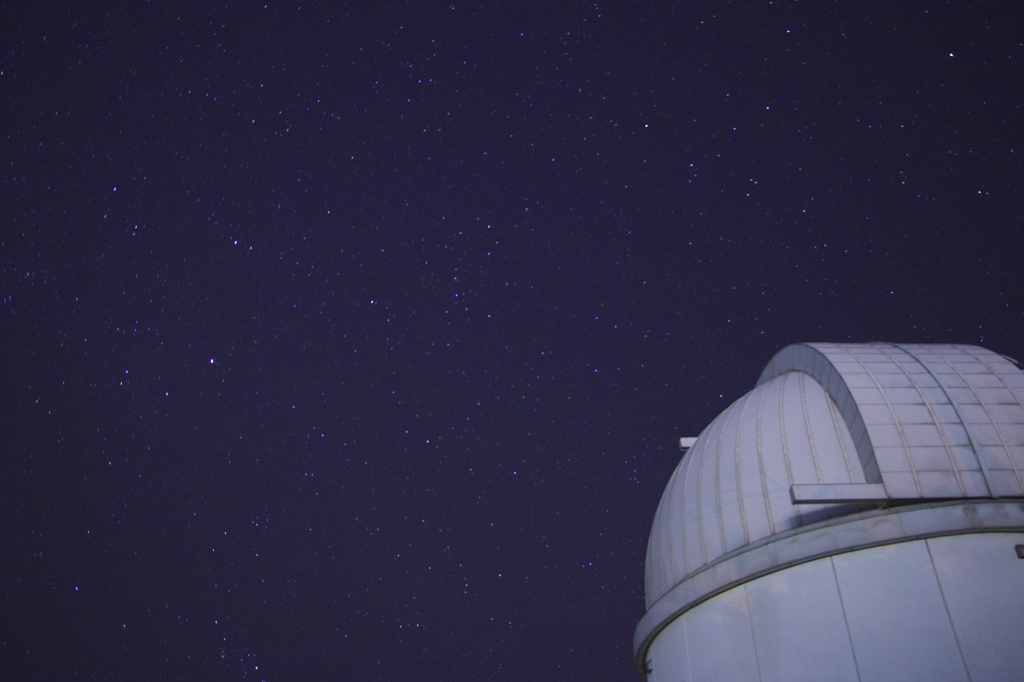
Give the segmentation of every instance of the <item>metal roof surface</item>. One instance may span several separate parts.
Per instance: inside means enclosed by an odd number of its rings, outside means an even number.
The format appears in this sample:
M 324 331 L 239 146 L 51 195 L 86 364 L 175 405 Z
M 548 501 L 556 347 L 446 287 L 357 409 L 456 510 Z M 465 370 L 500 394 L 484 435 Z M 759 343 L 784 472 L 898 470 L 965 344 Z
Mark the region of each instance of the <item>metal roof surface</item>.
M 666 488 L 653 523 L 647 554 L 646 591 L 648 608 L 686 578 L 750 544 L 822 520 L 865 510 L 860 500 L 879 494 L 884 503 L 946 499 L 1016 497 L 1024 495 L 1024 372 L 1007 359 L 983 348 L 965 345 L 817 344 L 792 345 L 779 352 L 767 365 L 755 388 L 728 408 L 706 428 L 677 467 Z M 794 504 L 801 494 L 810 499 L 835 499 L 829 504 Z

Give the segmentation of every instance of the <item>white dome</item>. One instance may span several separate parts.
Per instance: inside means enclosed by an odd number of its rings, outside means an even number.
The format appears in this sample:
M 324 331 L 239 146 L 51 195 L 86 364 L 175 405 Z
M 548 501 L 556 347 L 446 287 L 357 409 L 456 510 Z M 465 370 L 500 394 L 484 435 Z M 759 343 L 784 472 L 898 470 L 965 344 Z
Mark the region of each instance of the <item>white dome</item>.
M 646 560 L 647 611 L 633 636 L 637 666 L 651 680 L 712 676 L 757 679 L 815 679 L 820 668 L 803 650 L 849 651 L 844 671 L 857 678 L 855 658 L 913 671 L 921 680 L 937 659 L 933 644 L 962 629 L 957 663 L 980 679 L 1001 679 L 1024 663 L 1024 651 L 1002 645 L 1024 626 L 1024 616 L 1003 604 L 1024 604 L 1024 583 L 1016 584 L 1022 566 L 1005 559 L 1006 543 L 1024 559 L 1024 373 L 1011 361 L 984 348 L 962 345 L 904 345 L 880 344 L 799 344 L 782 349 L 768 364 L 754 389 L 731 405 L 701 433 L 671 476 L 654 519 Z M 960 579 L 966 571 L 989 586 L 983 595 Z M 935 589 L 903 604 L 898 597 L 935 582 Z M 855 607 L 841 604 L 844 589 L 858 595 Z M 898 570 L 888 566 L 898 555 L 910 563 Z M 987 642 L 1000 642 L 998 655 L 980 654 L 992 648 Z M 878 639 L 881 622 L 894 637 Z
M 762 384 L 727 408 L 701 435 L 679 465 L 668 483 L 655 517 L 647 557 L 646 592 L 648 608 L 684 578 L 725 555 L 751 543 L 848 508 L 836 510 L 824 505 L 795 506 L 790 499 L 791 483 L 866 483 L 853 441 L 835 403 L 820 384 L 804 372 L 788 372 Z
M 672 475 L 656 513 L 649 541 L 646 568 L 646 594 L 648 608 L 686 579 L 727 556 L 766 539 L 826 519 L 901 501 L 1024 496 L 1024 374 L 1009 360 L 984 348 L 960 345 L 829 344 L 798 344 L 781 350 L 767 365 L 756 388 L 729 407 L 702 433 Z M 808 499 L 830 499 L 832 504 L 794 504 L 794 495 Z M 873 507 L 853 502 L 875 500 Z

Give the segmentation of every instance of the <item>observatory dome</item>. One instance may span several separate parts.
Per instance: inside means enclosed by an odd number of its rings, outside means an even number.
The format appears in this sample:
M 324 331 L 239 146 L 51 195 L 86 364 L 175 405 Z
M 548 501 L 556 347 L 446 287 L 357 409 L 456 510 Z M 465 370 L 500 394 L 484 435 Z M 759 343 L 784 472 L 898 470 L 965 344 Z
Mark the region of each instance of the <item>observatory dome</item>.
M 833 555 L 917 539 L 975 532 L 1024 531 L 1024 374 L 1011 360 L 979 347 L 963 345 L 817 344 L 787 346 L 768 363 L 754 389 L 731 405 L 702 432 L 674 471 L 655 514 L 646 559 L 646 613 L 633 640 L 640 669 L 656 636 L 689 610 L 734 587 L 787 568 Z

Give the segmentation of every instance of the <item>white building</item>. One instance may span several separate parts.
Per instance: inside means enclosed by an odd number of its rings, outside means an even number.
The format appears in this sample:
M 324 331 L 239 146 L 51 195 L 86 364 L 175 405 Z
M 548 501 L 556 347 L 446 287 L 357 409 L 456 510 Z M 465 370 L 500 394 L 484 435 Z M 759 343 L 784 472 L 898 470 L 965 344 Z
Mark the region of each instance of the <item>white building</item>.
M 691 445 L 667 485 L 653 523 L 646 562 L 646 613 L 634 633 L 634 656 L 641 676 L 652 682 L 723 680 L 1024 680 L 1024 373 L 1010 360 L 979 347 L 960 345 L 800 344 L 783 349 L 767 365 L 755 387 L 716 418 Z

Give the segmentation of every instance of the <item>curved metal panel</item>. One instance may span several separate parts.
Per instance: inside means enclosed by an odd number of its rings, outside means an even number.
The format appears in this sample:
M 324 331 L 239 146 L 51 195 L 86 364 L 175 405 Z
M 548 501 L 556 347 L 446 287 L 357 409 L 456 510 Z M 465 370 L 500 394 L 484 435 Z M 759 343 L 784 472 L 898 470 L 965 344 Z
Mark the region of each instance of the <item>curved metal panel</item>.
M 730 406 L 703 432 L 678 466 L 664 492 L 655 517 L 648 547 L 646 594 L 649 607 L 682 580 L 725 555 L 772 535 L 850 511 L 849 505 L 808 504 L 794 505 L 790 492 L 791 484 L 821 484 L 823 473 L 844 483 L 864 483 L 863 473 L 854 458 L 855 447 L 836 406 L 822 386 L 805 373 L 788 373 L 759 387 Z
M 890 499 L 1024 496 L 1024 373 L 1005 358 L 982 348 L 965 345 L 830 344 L 820 343 L 789 346 L 778 353 L 767 365 L 757 383 L 763 384 L 789 372 L 807 372 L 826 388 L 838 407 L 853 437 L 867 482 L 884 482 Z

